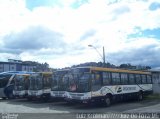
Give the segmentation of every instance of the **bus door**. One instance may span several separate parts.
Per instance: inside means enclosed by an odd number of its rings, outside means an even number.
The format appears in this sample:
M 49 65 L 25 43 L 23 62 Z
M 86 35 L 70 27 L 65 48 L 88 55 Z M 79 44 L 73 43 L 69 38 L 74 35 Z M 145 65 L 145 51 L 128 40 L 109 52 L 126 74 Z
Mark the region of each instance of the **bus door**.
M 92 70 L 92 75 L 91 88 L 92 92 L 95 92 L 99 90 L 100 88 L 101 90 L 102 84 L 102 79 L 101 72 L 93 71 Z M 93 95 L 94 95 L 94 94 L 93 93 Z
M 48 75 L 43 75 L 43 87 L 44 93 L 46 91 L 47 92 L 51 89 L 52 75 L 50 74 L 46 74 Z
M 24 82 L 24 89 L 27 90 L 28 90 L 29 86 L 29 75 L 27 75 L 26 77 L 25 75 Z

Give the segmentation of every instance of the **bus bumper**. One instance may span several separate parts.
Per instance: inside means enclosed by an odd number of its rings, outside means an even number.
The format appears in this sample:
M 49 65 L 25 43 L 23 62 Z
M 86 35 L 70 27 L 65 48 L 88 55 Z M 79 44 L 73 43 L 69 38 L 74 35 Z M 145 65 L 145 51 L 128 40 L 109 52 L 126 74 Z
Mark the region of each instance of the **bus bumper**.
M 14 95 L 15 98 L 25 98 L 29 96 L 26 94 L 24 95 Z
M 103 97 L 105 96 L 101 96 L 99 97 L 92 97 L 88 99 L 84 99 L 82 100 L 78 99 L 68 98 L 66 97 L 64 100 L 71 103 L 75 103 L 88 104 L 99 104 L 103 102 L 105 98 Z
M 74 103 L 87 104 L 91 103 L 93 101 L 90 99 L 80 100 L 76 99 L 64 98 L 65 101 L 70 103 Z
M 49 100 L 50 98 L 50 94 L 46 93 L 39 95 L 28 95 L 27 97 L 28 99 L 32 99 L 35 100 L 33 99 L 38 100 L 42 100 L 40 99 Z

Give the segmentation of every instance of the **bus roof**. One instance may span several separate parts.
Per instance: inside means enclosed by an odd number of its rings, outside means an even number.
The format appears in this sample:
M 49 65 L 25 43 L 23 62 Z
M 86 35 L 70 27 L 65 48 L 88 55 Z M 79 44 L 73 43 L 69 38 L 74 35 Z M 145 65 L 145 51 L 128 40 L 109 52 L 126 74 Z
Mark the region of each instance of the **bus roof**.
M 71 69 L 59 69 L 54 71 L 53 70 L 53 74 L 55 72 L 59 72 L 68 71 Z
M 32 72 L 20 71 L 9 71 L 7 72 L 1 72 L 0 74 L 29 74 L 34 72 Z
M 54 74 L 51 72 L 35 72 L 32 74 L 37 74 L 35 73 L 39 74 L 37 73 L 45 75 Z
M 15 74 L 18 76 L 29 76 L 31 75 L 26 73 L 24 74 Z
M 141 74 L 152 74 L 149 72 L 144 71 L 146 72 L 143 71 L 139 71 L 127 70 L 121 69 L 107 68 L 95 67 L 91 67 L 91 70 L 102 71 L 106 71 L 115 72 L 124 73 L 128 73 Z
M 147 71 L 141 71 L 129 70 L 119 69 L 111 68 L 97 67 L 88 66 L 84 67 L 75 67 L 78 68 L 90 68 L 91 71 L 103 71 L 114 72 L 123 73 L 127 73 L 140 74 L 151 74 L 151 72 Z

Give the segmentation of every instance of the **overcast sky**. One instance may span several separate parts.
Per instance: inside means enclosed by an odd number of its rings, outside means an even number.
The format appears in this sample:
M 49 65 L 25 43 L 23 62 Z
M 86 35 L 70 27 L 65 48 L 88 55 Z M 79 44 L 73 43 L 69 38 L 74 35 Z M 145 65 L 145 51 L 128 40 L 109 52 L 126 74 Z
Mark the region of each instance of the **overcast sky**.
M 154 67 L 160 67 L 160 0 L 0 0 L 0 61 L 7 61 L 8 58 L 25 60 L 37 61 L 42 63 L 47 62 L 53 68 L 60 68 L 86 62 L 98 62 L 103 60 L 94 48 L 88 46 L 90 44 L 97 48 L 98 52 L 102 55 L 102 47 L 105 47 L 106 62 L 109 62 L 118 65 L 124 63 L 130 63 L 134 65 L 148 65 Z

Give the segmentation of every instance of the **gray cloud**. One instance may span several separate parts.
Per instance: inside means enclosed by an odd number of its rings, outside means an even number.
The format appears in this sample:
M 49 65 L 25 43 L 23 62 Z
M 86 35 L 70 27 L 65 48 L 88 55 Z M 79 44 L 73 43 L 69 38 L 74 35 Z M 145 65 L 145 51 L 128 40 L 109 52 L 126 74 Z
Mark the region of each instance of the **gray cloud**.
M 158 45 L 151 45 L 149 46 L 144 47 L 137 49 L 132 49 L 125 51 L 115 53 L 111 54 L 108 55 L 109 62 L 114 63 L 119 65 L 123 63 L 130 63 L 136 65 L 148 65 L 152 67 L 155 67 L 160 66 L 160 61 L 159 63 L 160 55 L 160 49 Z M 107 56 L 106 59 L 107 61 Z
M 14 53 L 12 52 L 19 53 L 28 50 L 38 50 L 42 48 L 55 48 L 62 47 L 66 46 L 63 44 L 65 44 L 62 40 L 63 36 L 60 34 L 56 32 L 50 30 L 44 27 L 38 26 L 34 27 L 31 27 L 19 33 L 12 33 L 6 36 L 2 39 L 4 41 L 4 45 L 0 49 L 1 52 L 7 52 Z
M 96 30 L 90 30 L 88 31 L 81 36 L 80 39 L 80 40 L 84 40 L 95 35 L 96 34 Z
M 123 6 L 118 7 L 113 10 L 112 13 L 113 15 L 112 20 L 114 20 L 118 19 L 118 17 L 129 12 L 130 12 L 130 8 L 127 6 L 123 5 Z
M 122 15 L 122 14 L 130 12 L 130 10 L 128 6 L 123 6 L 119 7 L 113 10 L 113 13 L 116 15 Z

